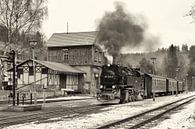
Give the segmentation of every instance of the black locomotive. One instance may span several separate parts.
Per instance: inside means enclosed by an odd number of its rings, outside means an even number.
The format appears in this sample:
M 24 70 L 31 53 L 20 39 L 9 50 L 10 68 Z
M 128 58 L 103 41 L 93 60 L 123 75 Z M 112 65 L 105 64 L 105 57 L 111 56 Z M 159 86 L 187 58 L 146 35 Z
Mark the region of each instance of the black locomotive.
M 160 76 L 151 74 L 143 73 L 139 71 L 141 70 L 131 68 L 129 67 L 124 67 L 117 65 L 106 65 L 102 66 L 102 72 L 100 78 L 100 83 L 98 96 L 97 98 L 99 101 L 106 102 L 114 100 L 119 100 L 120 103 L 123 103 L 137 100 L 141 100 L 144 98 L 150 98 L 154 95 L 163 95 L 174 94 L 179 93 L 184 91 L 184 87 L 183 82 L 173 79 Z
M 98 95 L 98 100 L 103 101 L 108 101 L 118 99 L 120 102 L 121 103 L 132 101 L 134 101 L 138 99 L 142 99 L 144 93 L 143 76 L 140 74 L 142 73 L 137 71 L 137 70 L 127 67 L 122 67 L 118 65 L 104 65 L 102 68 L 102 72 L 100 78 L 100 92 Z

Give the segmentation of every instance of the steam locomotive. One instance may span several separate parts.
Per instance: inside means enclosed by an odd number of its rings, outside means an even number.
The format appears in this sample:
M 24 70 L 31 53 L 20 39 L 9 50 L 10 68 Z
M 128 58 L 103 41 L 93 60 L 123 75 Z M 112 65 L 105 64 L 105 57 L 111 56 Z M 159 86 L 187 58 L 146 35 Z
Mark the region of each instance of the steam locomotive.
M 100 77 L 100 81 L 99 92 L 97 96 L 97 99 L 102 102 L 108 102 L 114 100 L 118 100 L 119 103 L 124 103 L 132 101 L 141 100 L 145 98 L 150 98 L 154 95 L 158 96 L 159 95 L 163 95 L 174 94 L 179 93 L 184 91 L 184 83 L 181 81 L 156 75 L 144 73 L 140 72 L 140 70 L 131 68 L 129 67 L 124 67 L 117 65 L 111 65 L 107 64 L 109 65 L 103 65 L 102 68 L 102 72 Z

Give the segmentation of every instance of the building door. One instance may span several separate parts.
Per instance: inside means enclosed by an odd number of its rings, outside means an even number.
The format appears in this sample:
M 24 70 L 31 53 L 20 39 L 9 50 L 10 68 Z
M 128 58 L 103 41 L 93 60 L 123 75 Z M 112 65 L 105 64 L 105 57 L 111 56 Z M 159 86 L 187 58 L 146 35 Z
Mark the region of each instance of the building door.
M 60 77 L 60 89 L 65 89 L 66 87 L 66 75 L 65 74 L 61 74 Z

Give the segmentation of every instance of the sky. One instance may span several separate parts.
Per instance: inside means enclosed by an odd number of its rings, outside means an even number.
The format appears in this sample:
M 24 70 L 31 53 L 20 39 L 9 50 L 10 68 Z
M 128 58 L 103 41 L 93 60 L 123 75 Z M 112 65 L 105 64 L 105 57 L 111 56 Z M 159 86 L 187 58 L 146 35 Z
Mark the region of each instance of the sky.
M 123 2 L 125 6 L 126 11 L 136 16 L 140 16 L 144 17 L 145 21 L 148 26 L 147 31 L 153 35 L 159 38 L 160 42 L 159 47 L 167 47 L 172 44 L 181 46 L 182 44 L 195 45 L 195 23 L 191 17 L 186 17 L 185 14 L 190 10 L 192 5 L 195 4 L 195 0 L 117 0 Z M 101 18 L 104 16 L 105 12 L 114 10 L 114 3 L 116 0 L 48 0 L 48 15 L 47 19 L 43 22 L 43 31 L 48 39 L 54 33 L 67 32 L 67 21 L 68 23 L 68 32 L 76 32 L 95 31 Z

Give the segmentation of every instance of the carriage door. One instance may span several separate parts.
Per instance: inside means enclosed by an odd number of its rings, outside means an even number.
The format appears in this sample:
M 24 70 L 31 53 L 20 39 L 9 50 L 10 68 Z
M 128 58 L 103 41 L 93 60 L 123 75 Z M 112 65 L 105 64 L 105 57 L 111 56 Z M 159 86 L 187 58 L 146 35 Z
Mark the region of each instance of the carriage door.
M 66 75 L 64 74 L 60 74 L 60 89 L 65 89 L 66 87 Z

